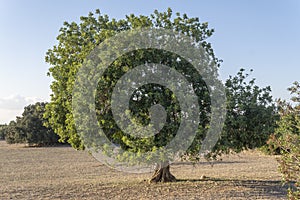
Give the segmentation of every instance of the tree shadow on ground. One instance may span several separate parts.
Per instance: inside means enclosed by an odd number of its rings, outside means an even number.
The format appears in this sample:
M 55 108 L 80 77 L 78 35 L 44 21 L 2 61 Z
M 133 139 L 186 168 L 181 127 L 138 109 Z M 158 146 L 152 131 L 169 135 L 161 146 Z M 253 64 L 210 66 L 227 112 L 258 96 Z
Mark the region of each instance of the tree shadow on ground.
M 170 165 L 174 166 L 179 165 L 183 165 L 190 166 L 188 165 L 194 166 L 209 165 L 214 166 L 212 165 L 227 164 L 232 164 L 247 163 L 246 161 L 225 161 L 220 160 L 216 161 L 203 161 L 195 163 L 189 162 L 175 162 Z
M 266 198 L 271 199 L 276 197 L 276 199 L 280 198 L 285 199 L 287 198 L 287 191 L 289 186 L 294 187 L 294 183 L 287 185 L 288 184 L 283 185 L 281 181 L 273 180 L 249 180 L 227 179 L 221 179 L 215 178 L 205 177 L 201 179 L 179 179 L 176 181 L 181 182 L 195 182 L 193 183 L 200 182 L 210 182 L 221 183 L 219 184 L 225 187 L 228 186 L 233 186 L 237 188 L 235 192 L 237 196 L 243 196 L 238 194 L 238 193 L 242 193 L 246 191 L 251 194 L 252 197 L 262 197 L 262 196 Z M 231 192 L 233 191 L 229 191 L 227 192 Z

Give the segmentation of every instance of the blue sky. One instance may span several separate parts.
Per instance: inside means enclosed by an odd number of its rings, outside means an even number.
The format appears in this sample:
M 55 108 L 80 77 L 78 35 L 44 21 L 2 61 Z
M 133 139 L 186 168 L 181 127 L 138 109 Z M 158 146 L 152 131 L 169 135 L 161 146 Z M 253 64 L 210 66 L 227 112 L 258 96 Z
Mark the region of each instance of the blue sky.
M 129 13 L 149 15 L 156 9 L 164 12 L 169 6 L 176 12 L 186 13 L 191 17 L 199 17 L 202 22 L 208 22 L 210 27 L 215 29 L 215 33 L 210 40 L 217 56 L 224 60 L 220 70 L 220 76 L 224 81 L 230 74 L 234 75 L 241 67 L 248 69 L 254 69 L 252 76 L 256 78 L 259 86 L 271 85 L 275 99 L 281 97 L 288 99 L 290 94 L 285 90 L 296 80 L 300 81 L 300 0 L 287 0 L 283 1 L 275 0 L 233 0 L 223 1 L 212 0 L 208 1 L 194 0 L 185 1 L 173 0 L 117 0 L 51 0 L 46 1 L 36 0 L 19 1 L 15 0 L 0 0 L 0 123 L 7 123 L 17 115 L 21 115 L 24 106 L 37 101 L 49 101 L 51 77 L 45 76 L 49 67 L 44 61 L 46 51 L 56 44 L 56 36 L 64 21 L 79 21 L 79 16 L 86 16 L 89 12 L 99 8 L 103 14 L 107 14 L 112 18 L 120 19 Z

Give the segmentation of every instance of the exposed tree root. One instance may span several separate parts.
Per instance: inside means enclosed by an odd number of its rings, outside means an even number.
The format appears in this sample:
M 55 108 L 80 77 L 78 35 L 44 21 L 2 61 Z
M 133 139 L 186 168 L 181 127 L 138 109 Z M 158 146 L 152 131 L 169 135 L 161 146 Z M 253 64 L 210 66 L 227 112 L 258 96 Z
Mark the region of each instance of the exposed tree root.
M 168 165 L 158 165 L 157 168 L 154 173 L 152 177 L 149 182 L 151 183 L 164 182 L 175 182 L 176 180 L 175 176 L 173 176 L 170 172 L 170 166 Z

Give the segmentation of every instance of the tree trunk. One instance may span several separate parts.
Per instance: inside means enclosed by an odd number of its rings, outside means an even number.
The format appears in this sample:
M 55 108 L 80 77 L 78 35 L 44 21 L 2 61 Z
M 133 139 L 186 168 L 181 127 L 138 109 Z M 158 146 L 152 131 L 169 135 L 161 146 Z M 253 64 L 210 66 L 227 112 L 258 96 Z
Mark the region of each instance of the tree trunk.
M 165 163 L 160 163 L 162 164 L 157 164 L 156 169 L 151 179 L 150 178 L 150 183 L 165 182 L 175 182 L 176 180 L 175 176 L 173 176 L 170 172 L 170 165 Z

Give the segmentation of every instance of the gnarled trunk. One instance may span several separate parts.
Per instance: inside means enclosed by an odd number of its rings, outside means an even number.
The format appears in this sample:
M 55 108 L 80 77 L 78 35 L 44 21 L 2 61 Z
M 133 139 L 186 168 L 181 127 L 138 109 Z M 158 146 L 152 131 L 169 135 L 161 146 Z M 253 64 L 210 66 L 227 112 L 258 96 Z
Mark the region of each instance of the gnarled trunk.
M 150 183 L 165 182 L 175 182 L 176 180 L 175 176 L 172 175 L 170 171 L 170 165 L 167 163 L 160 163 L 162 164 L 157 164 L 156 169 L 151 179 L 150 178 Z

